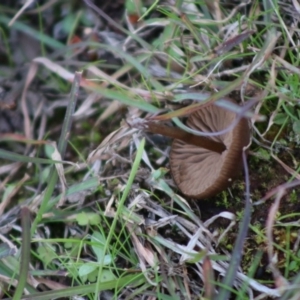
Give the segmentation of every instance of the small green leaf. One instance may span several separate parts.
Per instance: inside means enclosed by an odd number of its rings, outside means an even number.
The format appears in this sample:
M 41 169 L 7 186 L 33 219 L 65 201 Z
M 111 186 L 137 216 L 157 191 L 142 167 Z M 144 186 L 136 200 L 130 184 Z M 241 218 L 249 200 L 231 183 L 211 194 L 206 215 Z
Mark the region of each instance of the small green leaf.
M 113 280 L 117 279 L 116 278 L 116 276 L 109 270 L 102 270 L 100 282 L 105 282 Z
M 112 260 L 113 260 L 112 256 L 108 254 L 106 256 L 105 253 L 105 248 L 106 240 L 104 236 L 99 232 L 94 232 L 91 238 L 91 239 L 93 243 L 91 247 L 92 247 L 93 251 L 97 257 L 97 261 L 102 263 L 103 265 L 107 265 L 111 264 Z
M 163 177 L 168 171 L 168 170 L 169 169 L 165 168 L 162 167 L 158 169 L 154 171 L 153 171 L 151 175 L 154 180 L 157 180 Z
M 265 150 L 267 149 L 260 148 L 257 152 L 258 155 L 262 158 L 266 160 L 270 160 L 270 156 L 271 158 L 269 151 Z
M 43 261 L 47 266 L 53 259 L 57 258 L 56 250 L 54 246 L 49 244 L 47 245 L 42 245 L 38 247 L 37 251 L 40 257 L 41 261 Z
M 41 183 L 47 183 L 48 179 L 49 181 L 50 172 L 52 167 L 51 166 L 47 166 L 42 170 L 40 180 L 41 178 Z
M 95 263 L 86 263 L 82 265 L 81 265 L 78 271 L 78 275 L 81 277 L 89 275 L 89 274 L 98 268 L 97 264 Z
M 98 273 L 99 272 L 97 268 L 96 270 L 95 270 L 88 275 L 87 278 L 89 281 L 90 282 L 95 282 L 97 281 Z
M 44 146 L 44 150 L 47 157 L 50 158 L 52 157 L 54 150 L 55 152 L 55 147 L 54 149 L 53 145 L 49 144 L 45 144 Z
M 99 232 L 94 232 L 91 237 L 91 241 L 95 241 L 100 244 L 104 246 L 106 242 L 106 237 Z
M 78 224 L 78 225 L 82 226 L 91 225 L 96 225 L 100 223 L 100 217 L 97 213 L 89 212 L 81 212 L 76 216 L 76 220 Z
M 87 279 L 91 282 L 95 282 L 97 280 L 98 272 L 99 265 L 96 263 L 86 263 L 82 265 L 81 265 L 78 271 L 78 275 L 80 276 L 82 280 L 86 281 Z M 105 282 L 116 279 L 115 275 L 109 270 L 102 270 L 102 272 L 100 276 L 102 278 L 98 281 L 102 282 Z
M 299 267 L 295 261 L 292 261 L 289 265 L 289 270 L 292 271 L 296 271 Z
M 298 121 L 294 121 L 293 124 L 293 130 L 295 134 L 300 134 L 300 120 L 296 120 Z
M 274 124 L 279 125 L 281 125 L 285 123 L 287 118 L 289 117 L 284 113 L 278 113 L 274 118 L 273 120 Z

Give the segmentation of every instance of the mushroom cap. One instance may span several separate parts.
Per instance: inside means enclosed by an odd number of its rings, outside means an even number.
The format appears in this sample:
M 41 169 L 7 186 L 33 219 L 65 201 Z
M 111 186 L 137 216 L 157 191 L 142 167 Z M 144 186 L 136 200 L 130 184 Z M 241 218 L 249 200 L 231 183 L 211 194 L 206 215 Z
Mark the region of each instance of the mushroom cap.
M 224 143 L 227 149 L 220 154 L 203 148 L 198 147 L 176 139 L 173 141 L 170 153 L 170 165 L 172 176 L 176 184 L 184 195 L 198 199 L 211 197 L 222 191 L 232 183 L 233 178 L 237 176 L 242 166 L 242 149 L 250 143 L 250 129 L 247 119 L 242 118 L 233 129 L 219 136 L 208 137 L 216 141 Z M 215 132 L 220 131 L 226 128 L 234 122 L 236 118 L 236 113 L 215 105 L 211 105 L 195 111 L 188 117 L 187 124 L 190 128 L 205 132 Z

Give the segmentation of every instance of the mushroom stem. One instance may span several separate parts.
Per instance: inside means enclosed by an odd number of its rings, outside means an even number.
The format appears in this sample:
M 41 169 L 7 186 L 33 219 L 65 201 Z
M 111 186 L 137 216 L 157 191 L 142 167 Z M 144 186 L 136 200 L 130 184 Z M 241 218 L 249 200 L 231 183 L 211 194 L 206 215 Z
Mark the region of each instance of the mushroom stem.
M 213 151 L 217 153 L 222 154 L 223 151 L 226 150 L 226 146 L 223 143 L 214 141 L 208 138 L 202 136 L 198 136 L 187 132 L 179 128 L 176 128 L 163 125 L 152 122 L 148 122 L 150 123 L 147 123 L 146 131 L 148 131 L 152 133 L 158 134 L 183 141 L 189 144 L 204 148 L 208 150 Z

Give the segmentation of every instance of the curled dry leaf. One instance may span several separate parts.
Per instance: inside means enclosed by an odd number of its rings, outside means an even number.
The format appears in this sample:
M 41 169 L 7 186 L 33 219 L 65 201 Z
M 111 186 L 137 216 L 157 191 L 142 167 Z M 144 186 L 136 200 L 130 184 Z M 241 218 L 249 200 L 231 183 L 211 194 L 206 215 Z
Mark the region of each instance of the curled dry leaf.
M 109 153 L 110 149 L 113 147 L 117 147 L 116 143 L 119 143 L 119 148 L 122 148 L 126 146 L 129 142 L 133 133 L 137 131 L 137 129 L 131 128 L 129 128 L 125 125 L 108 135 L 97 148 L 90 153 L 88 157 L 88 163 L 92 163 L 96 161 L 97 160 L 106 159 L 106 154 Z
M 214 50 L 217 56 L 228 52 L 233 48 L 241 43 L 246 39 L 252 35 L 253 35 L 255 31 L 251 30 L 247 30 L 231 38 L 224 42 L 216 48 Z

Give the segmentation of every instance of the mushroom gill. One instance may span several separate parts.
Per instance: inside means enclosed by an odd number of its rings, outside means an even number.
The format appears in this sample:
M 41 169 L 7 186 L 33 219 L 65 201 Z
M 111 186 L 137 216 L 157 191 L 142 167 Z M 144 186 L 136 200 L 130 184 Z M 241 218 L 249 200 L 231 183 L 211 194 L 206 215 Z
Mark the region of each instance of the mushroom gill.
M 184 195 L 199 199 L 211 197 L 228 187 L 239 172 L 242 165 L 242 154 L 243 148 L 249 144 L 250 138 L 250 131 L 248 121 L 243 117 L 233 129 L 219 136 L 214 136 L 207 138 L 219 144 L 224 144 L 226 149 L 221 152 L 213 151 L 193 145 L 183 140 L 174 139 L 170 154 L 170 165 L 172 176 L 176 184 Z M 232 124 L 237 117 L 236 113 L 214 105 L 210 105 L 194 112 L 188 117 L 187 124 L 190 128 L 204 132 L 215 132 L 223 130 Z

